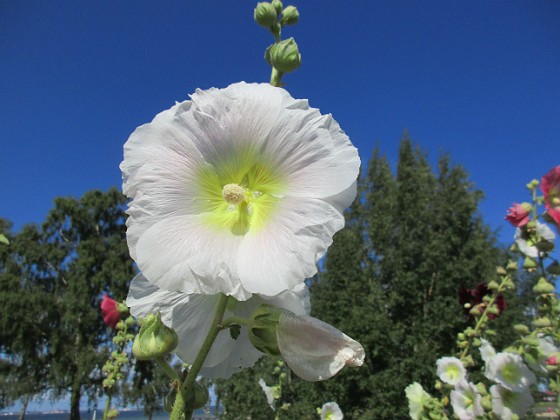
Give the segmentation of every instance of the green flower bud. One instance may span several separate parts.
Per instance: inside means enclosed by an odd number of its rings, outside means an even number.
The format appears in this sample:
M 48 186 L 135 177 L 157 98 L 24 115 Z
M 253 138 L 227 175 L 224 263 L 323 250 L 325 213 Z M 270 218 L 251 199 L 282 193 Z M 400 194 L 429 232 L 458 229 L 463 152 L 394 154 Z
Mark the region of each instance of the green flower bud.
M 560 275 L 560 265 L 558 261 L 556 260 L 555 260 L 546 268 L 547 272 L 553 275 Z
M 189 391 L 188 395 L 183 395 L 186 407 L 192 410 L 200 409 L 205 406 L 208 401 L 209 396 L 208 389 L 204 387 L 197 382 L 195 382 Z
M 272 26 L 277 23 L 277 13 L 274 7 L 271 3 L 266 2 L 262 2 L 257 4 L 256 8 L 254 10 L 254 20 L 260 25 L 267 28 Z
M 523 264 L 523 268 L 528 270 L 536 268 L 537 266 L 536 262 L 531 258 L 530 257 L 526 257 Z
M 516 272 L 518 268 L 518 265 L 516 261 L 509 261 L 506 267 L 506 270 L 509 272 Z
M 107 416 L 108 419 L 113 419 L 119 416 L 119 411 L 113 408 L 108 411 Z
M 280 379 L 285 379 L 287 378 L 287 374 L 284 372 L 280 374 Z
M 117 309 L 120 314 L 127 314 L 129 313 L 129 309 L 127 305 L 123 303 L 118 302 L 117 305 Z
M 282 13 L 283 5 L 283 3 L 279 0 L 273 0 L 272 2 L 272 6 L 273 6 L 278 16 Z
M 548 282 L 547 281 L 544 277 L 541 277 L 538 281 L 538 282 L 533 288 L 533 292 L 540 294 L 548 294 L 553 292 L 554 290 L 554 285 Z
M 264 353 L 275 356 L 279 356 L 280 354 L 278 347 L 276 331 L 282 311 L 272 305 L 262 304 L 252 313 L 250 320 L 250 325 L 248 331 L 249 340 L 255 348 Z
M 464 366 L 467 367 L 474 366 L 475 364 L 473 357 L 470 354 L 463 359 L 462 360 Z
M 556 365 L 547 365 L 546 368 L 547 371 L 551 373 L 557 372 L 558 370 L 558 366 Z
M 499 284 L 495 281 L 490 281 L 487 286 L 488 288 L 488 289 L 497 291 L 499 288 Z
M 157 315 L 150 314 L 142 321 L 142 325 L 139 332 L 134 341 L 132 350 L 135 357 L 140 360 L 149 360 L 164 356 L 174 350 L 178 342 L 177 334 L 170 328 L 163 324 L 159 311 Z
M 532 321 L 533 326 L 538 328 L 540 327 L 542 328 L 551 326 L 551 322 L 549 318 L 547 317 L 543 317 L 535 319 L 533 322 Z
M 299 13 L 296 7 L 292 6 L 289 6 L 284 9 L 282 13 L 281 24 L 284 25 L 292 25 L 297 23 L 299 19 Z
M 457 333 L 459 334 L 457 336 L 458 340 L 463 341 L 466 339 L 465 334 L 461 333 Z
M 116 325 L 115 329 L 118 330 L 124 330 L 126 326 L 125 322 L 121 320 L 116 324 Z
M 114 336 L 112 340 L 114 344 L 120 344 L 124 343 L 125 339 L 125 338 L 119 335 L 115 336 Z
M 502 276 L 507 274 L 507 272 L 504 267 L 500 266 L 499 265 L 496 269 L 496 274 Z
M 537 226 L 536 221 L 532 220 L 527 223 L 526 228 L 529 231 L 533 231 L 535 230 Z
M 297 45 L 293 37 L 272 45 L 267 53 L 268 53 L 269 61 L 273 67 L 282 72 L 287 73 L 294 71 L 301 65 L 301 57 Z
M 517 324 L 513 327 L 515 331 L 515 332 L 519 333 L 517 334 L 525 335 L 529 334 L 529 328 L 525 325 L 521 324 Z

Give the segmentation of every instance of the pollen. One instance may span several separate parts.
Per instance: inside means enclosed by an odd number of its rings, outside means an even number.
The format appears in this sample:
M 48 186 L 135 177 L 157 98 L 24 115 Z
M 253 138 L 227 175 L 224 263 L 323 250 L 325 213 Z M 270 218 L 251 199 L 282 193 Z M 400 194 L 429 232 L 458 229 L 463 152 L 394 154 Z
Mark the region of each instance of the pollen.
M 222 195 L 223 197 L 228 203 L 237 205 L 245 201 L 246 199 L 245 193 L 246 189 L 239 185 L 234 183 L 230 183 L 223 186 Z

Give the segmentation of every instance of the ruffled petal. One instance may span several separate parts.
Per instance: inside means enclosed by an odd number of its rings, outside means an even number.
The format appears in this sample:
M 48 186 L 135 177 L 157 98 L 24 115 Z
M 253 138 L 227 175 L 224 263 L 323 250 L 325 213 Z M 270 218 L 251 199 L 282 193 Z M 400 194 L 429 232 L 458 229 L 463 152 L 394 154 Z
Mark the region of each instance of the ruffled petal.
M 246 234 L 239 248 L 238 265 L 239 275 L 244 289 L 256 293 L 267 296 L 277 295 L 283 291 L 291 289 L 304 279 L 313 276 L 317 271 L 316 263 L 324 254 L 332 242 L 332 236 L 344 226 L 344 218 L 336 209 L 324 201 L 316 199 L 305 199 L 285 198 L 280 202 L 279 207 L 263 229 L 256 232 L 251 231 Z
M 304 380 L 311 381 L 325 380 L 333 376 L 346 365 L 355 367 L 362 365 L 365 355 L 363 347 L 356 341 L 330 325 L 310 316 L 296 316 L 285 311 L 280 317 L 277 332 L 278 347 L 282 356 L 292 371 Z

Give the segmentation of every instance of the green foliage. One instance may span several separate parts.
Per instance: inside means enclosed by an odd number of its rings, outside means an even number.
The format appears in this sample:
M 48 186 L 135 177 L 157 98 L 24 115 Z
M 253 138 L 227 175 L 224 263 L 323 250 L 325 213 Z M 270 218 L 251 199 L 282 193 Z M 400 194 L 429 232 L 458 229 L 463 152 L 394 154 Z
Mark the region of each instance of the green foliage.
M 458 289 L 492 279 L 500 255 L 491 233 L 481 220 L 477 208 L 483 194 L 474 188 L 463 168 L 451 164 L 448 156 L 440 157 L 436 173 L 432 170 L 426 156 L 406 138 L 401 143 L 398 164 L 394 175 L 387 160 L 376 147 L 365 175 L 359 181 L 359 197 L 346 215 L 347 227 L 335 235 L 333 244 L 329 249 L 323 270 L 311 285 L 312 315 L 336 327 L 361 343 L 366 350 L 365 365 L 356 369 L 346 368 L 333 378 L 324 382 L 308 383 L 295 378 L 283 393 L 293 393 L 294 397 L 286 418 L 314 418 L 314 409 L 329 401 L 337 401 L 347 418 L 408 418 L 408 406 L 404 391 L 406 386 L 416 380 L 430 390 L 435 383 L 435 361 L 443 354 L 454 355 L 456 334 L 464 329 L 468 321 L 458 301 Z M 257 417 L 258 413 L 268 413 L 266 402 L 256 382 L 265 375 L 268 366 L 265 361 L 257 368 L 234 376 L 231 381 L 219 387 L 228 418 Z
M 129 280 L 134 276 L 134 266 L 129 256 L 125 238 L 125 198 L 114 188 L 105 193 L 96 190 L 88 192 L 79 200 L 72 198 L 58 198 L 42 226 L 28 225 L 10 239 L 10 246 L 0 247 L 0 311 L 0 338 L 3 369 L 10 381 L 19 385 L 15 390 L 2 384 L 3 390 L 12 400 L 50 390 L 53 397 L 58 397 L 69 392 L 71 396 L 71 418 L 79 418 L 79 398 L 86 390 L 92 396 L 97 394 L 101 383 L 101 367 L 106 359 L 106 352 L 103 348 L 107 340 L 107 329 L 103 322 L 99 306 L 102 292 L 110 292 L 117 300 L 125 297 Z

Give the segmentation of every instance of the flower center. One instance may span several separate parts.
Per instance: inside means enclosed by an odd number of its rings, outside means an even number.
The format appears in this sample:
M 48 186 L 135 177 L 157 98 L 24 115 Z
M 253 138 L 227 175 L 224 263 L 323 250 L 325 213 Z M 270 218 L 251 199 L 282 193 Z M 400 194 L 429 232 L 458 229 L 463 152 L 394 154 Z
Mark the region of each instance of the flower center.
M 222 192 L 222 196 L 228 203 L 237 205 L 247 200 L 245 195 L 246 189 L 240 185 L 233 183 L 224 185 Z

